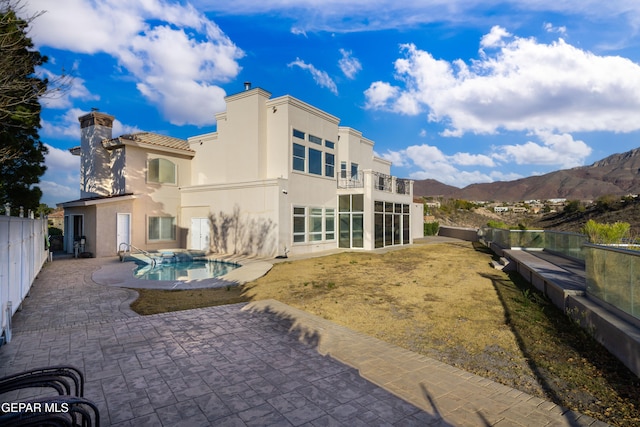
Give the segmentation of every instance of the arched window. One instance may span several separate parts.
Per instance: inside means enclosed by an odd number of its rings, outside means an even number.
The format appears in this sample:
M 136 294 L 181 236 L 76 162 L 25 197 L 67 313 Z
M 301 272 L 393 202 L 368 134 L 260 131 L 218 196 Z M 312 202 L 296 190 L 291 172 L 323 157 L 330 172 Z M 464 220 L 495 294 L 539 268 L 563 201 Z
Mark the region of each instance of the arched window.
M 166 159 L 160 158 L 150 159 L 148 163 L 148 177 L 147 175 L 148 182 L 176 184 L 176 165 L 172 162 Z

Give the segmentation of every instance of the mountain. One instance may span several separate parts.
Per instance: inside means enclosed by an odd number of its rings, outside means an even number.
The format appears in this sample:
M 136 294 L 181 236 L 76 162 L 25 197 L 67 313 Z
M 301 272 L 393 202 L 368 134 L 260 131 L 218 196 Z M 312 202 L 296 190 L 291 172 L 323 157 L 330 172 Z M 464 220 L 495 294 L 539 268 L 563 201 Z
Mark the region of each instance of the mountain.
M 443 184 L 434 180 L 423 180 L 414 182 L 414 196 L 441 196 L 468 200 L 519 201 L 523 200 L 564 198 L 572 200 L 592 200 L 605 195 L 623 195 L 640 193 L 640 147 L 627 152 L 612 155 L 590 165 L 552 172 L 544 175 L 528 177 L 512 181 L 500 181 L 491 183 L 473 184 L 461 189 Z

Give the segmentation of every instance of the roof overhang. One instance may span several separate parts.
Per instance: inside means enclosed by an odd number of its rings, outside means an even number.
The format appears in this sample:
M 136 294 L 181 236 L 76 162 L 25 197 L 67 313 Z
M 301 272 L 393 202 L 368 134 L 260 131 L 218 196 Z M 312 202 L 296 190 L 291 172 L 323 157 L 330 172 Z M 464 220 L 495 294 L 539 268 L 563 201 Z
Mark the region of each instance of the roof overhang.
M 60 203 L 55 206 L 65 208 L 78 207 L 83 207 L 113 203 L 136 199 L 138 196 L 134 194 L 126 194 L 128 195 L 114 196 L 109 196 L 93 198 L 79 199 L 78 200 Z

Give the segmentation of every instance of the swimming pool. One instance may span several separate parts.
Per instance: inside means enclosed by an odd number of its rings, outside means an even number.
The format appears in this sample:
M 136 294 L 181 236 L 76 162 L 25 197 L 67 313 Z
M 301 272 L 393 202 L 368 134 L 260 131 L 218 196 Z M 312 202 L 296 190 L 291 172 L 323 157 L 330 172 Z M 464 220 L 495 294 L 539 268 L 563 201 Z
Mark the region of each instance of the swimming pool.
M 194 260 L 186 262 L 162 263 L 154 266 L 147 264 L 141 265 L 134 270 L 134 276 L 138 279 L 144 280 L 183 281 L 214 278 L 224 275 L 241 266 L 237 264 L 219 261 Z

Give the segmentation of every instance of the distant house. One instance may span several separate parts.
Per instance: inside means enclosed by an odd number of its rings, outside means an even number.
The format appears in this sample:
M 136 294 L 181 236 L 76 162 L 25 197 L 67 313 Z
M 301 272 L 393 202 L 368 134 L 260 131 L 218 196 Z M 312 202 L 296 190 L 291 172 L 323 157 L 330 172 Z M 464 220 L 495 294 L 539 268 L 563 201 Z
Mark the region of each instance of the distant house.
M 494 209 L 494 212 L 499 213 L 504 212 L 508 212 L 510 209 L 510 207 L 506 206 L 496 206 L 492 209 Z
M 64 208 L 65 249 L 72 253 L 74 243 L 84 236 L 85 250 L 99 256 L 111 256 L 129 245 L 146 250 L 185 248 L 216 252 L 266 256 L 306 253 L 336 248 L 371 249 L 412 243 L 414 237 L 422 235 L 422 204 L 413 203 L 412 181 L 390 176 L 390 162 L 373 155 L 373 142 L 354 129 L 341 126 L 338 118 L 290 96 L 271 98 L 271 93 L 259 88 L 244 91 L 226 98 L 227 110 L 216 115 L 217 131 L 191 137 L 185 140 L 145 132 L 112 137 L 113 116 L 95 111 L 80 117 L 81 145 L 70 150 L 81 157 L 81 199 L 60 204 Z

